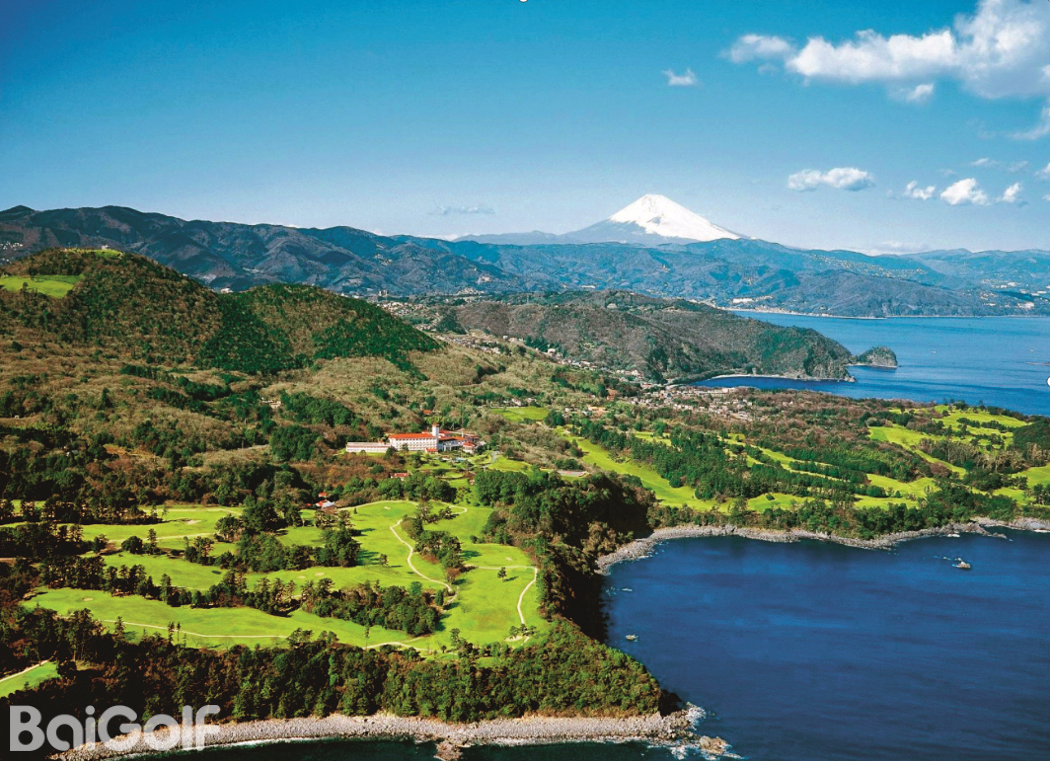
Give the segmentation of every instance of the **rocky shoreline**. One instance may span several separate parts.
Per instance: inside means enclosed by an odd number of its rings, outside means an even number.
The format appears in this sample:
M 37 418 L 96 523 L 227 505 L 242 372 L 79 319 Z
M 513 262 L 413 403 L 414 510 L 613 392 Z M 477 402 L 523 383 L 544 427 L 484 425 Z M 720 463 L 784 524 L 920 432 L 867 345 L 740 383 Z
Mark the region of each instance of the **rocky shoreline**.
M 664 716 L 657 714 L 623 718 L 535 716 L 457 724 L 428 719 L 380 714 L 362 717 L 336 714 L 323 718 L 303 718 L 208 725 L 203 733 L 206 747 L 301 741 L 321 739 L 398 740 L 406 739 L 437 744 L 438 758 L 448 761 L 458 758 L 462 749 L 474 745 L 537 745 L 576 742 L 605 743 L 645 742 L 651 745 L 697 751 L 707 759 L 728 756 L 728 745 L 720 739 L 698 735 L 695 725 L 706 716 L 704 710 L 689 704 L 685 709 Z M 80 747 L 55 756 L 63 761 L 88 761 L 159 752 L 141 740 L 128 750 L 111 750 L 99 743 Z M 181 746 L 180 728 L 157 730 L 158 737 L 175 743 L 174 751 Z
M 648 536 L 634 541 L 597 560 L 598 571 L 604 574 L 614 565 L 621 562 L 641 559 L 651 555 L 654 547 L 661 542 L 682 538 L 726 536 L 735 536 L 762 541 L 775 542 L 796 542 L 806 539 L 836 543 L 859 548 L 877 550 L 889 549 L 901 542 L 933 536 L 944 536 L 952 534 L 971 533 L 1000 538 L 1006 538 L 1001 534 L 989 532 L 985 526 L 1041 531 L 1050 530 L 1050 523 L 1027 518 L 1010 523 L 987 520 L 980 522 L 957 523 L 935 528 L 884 535 L 875 539 L 866 540 L 800 530 L 782 531 L 733 526 L 699 526 L 693 525 L 669 527 L 658 529 Z

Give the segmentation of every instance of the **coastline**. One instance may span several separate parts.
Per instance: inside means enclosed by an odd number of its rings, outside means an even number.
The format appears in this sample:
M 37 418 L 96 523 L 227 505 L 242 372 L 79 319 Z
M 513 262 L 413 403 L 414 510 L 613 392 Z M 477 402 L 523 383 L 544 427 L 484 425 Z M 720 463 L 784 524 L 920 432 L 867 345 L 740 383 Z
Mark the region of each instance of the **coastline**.
M 821 378 L 806 376 L 796 376 L 772 374 L 760 374 L 760 375 L 741 373 L 735 373 L 733 374 L 725 374 L 709 377 L 699 381 L 692 382 L 685 384 L 675 381 L 671 385 L 693 385 L 707 381 L 715 380 L 743 378 L 752 379 L 771 379 L 788 380 L 808 382 L 819 382 L 852 383 L 857 381 L 852 375 L 845 378 Z M 862 365 L 848 364 L 847 366 L 868 366 Z
M 578 742 L 599 743 L 643 742 L 653 746 L 699 751 L 703 757 L 713 759 L 725 755 L 729 746 L 721 739 L 698 735 L 694 726 L 706 716 L 703 709 L 688 704 L 685 709 L 663 716 L 658 714 L 630 717 L 557 717 L 529 716 L 517 719 L 501 719 L 459 724 L 430 719 L 380 714 L 361 716 L 334 714 L 324 718 L 275 719 L 247 722 L 208 725 L 204 741 L 206 747 L 234 746 L 331 739 L 364 740 L 413 740 L 418 743 L 433 742 L 437 744 L 437 758 L 449 761 L 459 758 L 461 749 L 475 745 L 543 745 Z M 53 757 L 65 761 L 94 761 L 101 759 L 179 751 L 181 743 L 181 728 L 157 729 L 158 737 L 178 741 L 170 751 L 157 751 L 140 740 L 129 750 L 111 750 L 99 743 L 78 747 Z
M 868 315 L 842 315 L 823 313 L 811 313 L 772 308 L 768 309 L 749 309 L 731 305 L 718 307 L 734 313 L 741 312 L 752 314 L 771 314 L 846 320 L 858 320 L 871 321 L 909 319 L 976 319 L 999 318 L 1046 318 L 1047 314 L 1002 314 L 974 315 L 886 315 L 882 316 Z
M 964 533 L 972 533 L 998 538 L 1006 538 L 1001 534 L 989 532 L 985 526 L 1027 530 L 1050 530 L 1050 523 L 1028 518 L 1009 523 L 989 520 L 950 524 L 940 527 L 885 535 L 869 540 L 813 532 L 797 529 L 789 531 L 780 531 L 769 529 L 755 529 L 733 525 L 715 526 L 684 525 L 657 529 L 649 536 L 637 539 L 597 559 L 598 572 L 607 575 L 611 567 L 618 563 L 642 559 L 650 556 L 656 545 L 673 539 L 723 536 L 734 536 L 761 541 L 787 543 L 796 542 L 806 539 L 840 544 L 868 550 L 887 550 L 899 543 L 928 537 Z

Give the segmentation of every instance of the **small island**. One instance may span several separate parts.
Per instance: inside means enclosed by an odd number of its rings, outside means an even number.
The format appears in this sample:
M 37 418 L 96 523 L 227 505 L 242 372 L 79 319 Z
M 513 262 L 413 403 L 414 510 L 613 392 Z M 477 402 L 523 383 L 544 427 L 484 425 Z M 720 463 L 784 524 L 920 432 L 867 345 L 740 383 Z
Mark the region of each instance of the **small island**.
M 890 348 L 883 346 L 876 346 L 852 358 L 850 364 L 854 365 L 890 369 L 896 369 L 898 366 L 898 361 L 895 353 Z

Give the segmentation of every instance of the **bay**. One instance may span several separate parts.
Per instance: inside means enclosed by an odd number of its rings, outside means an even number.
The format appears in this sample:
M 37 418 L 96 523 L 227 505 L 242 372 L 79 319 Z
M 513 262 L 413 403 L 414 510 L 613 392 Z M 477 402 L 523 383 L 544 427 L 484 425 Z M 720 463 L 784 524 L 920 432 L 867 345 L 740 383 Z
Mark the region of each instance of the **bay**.
M 654 557 L 613 567 L 608 584 L 611 642 L 645 663 L 665 687 L 713 712 L 702 730 L 725 737 L 745 758 L 773 761 L 1021 760 L 1050 758 L 1050 582 L 1045 572 L 1050 560 L 1050 535 L 1009 532 L 1011 541 L 968 535 L 908 542 L 887 553 L 814 542 L 779 544 L 729 537 L 677 540 L 659 545 Z M 965 557 L 973 570 L 957 570 L 947 558 Z
M 941 402 L 957 400 L 1000 407 L 1030 414 L 1050 415 L 1050 365 L 1050 318 L 907 318 L 871 319 L 831 318 L 772 313 L 737 312 L 772 324 L 812 328 L 839 342 L 856 355 L 876 345 L 887 345 L 897 354 L 899 366 L 896 370 L 861 367 L 849 368 L 857 382 L 805 381 L 758 377 L 713 379 L 697 385 L 717 387 L 800 388 L 837 394 L 853 398 L 906 399 L 919 402 Z

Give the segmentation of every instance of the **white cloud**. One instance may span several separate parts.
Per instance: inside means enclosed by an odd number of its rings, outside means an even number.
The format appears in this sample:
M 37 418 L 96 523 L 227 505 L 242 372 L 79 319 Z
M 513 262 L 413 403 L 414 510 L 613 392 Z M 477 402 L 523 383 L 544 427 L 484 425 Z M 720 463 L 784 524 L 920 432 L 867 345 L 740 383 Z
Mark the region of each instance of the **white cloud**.
M 1023 189 L 1022 183 L 1018 182 L 1008 187 L 1003 194 L 998 200 L 998 202 L 1003 203 L 1015 204 L 1021 202 L 1020 195 Z
M 820 37 L 810 38 L 805 46 L 786 61 L 787 69 L 811 79 L 822 79 L 852 83 L 876 81 L 904 81 L 943 75 L 954 55 L 955 41 L 949 29 L 917 37 L 905 35 L 882 36 L 871 30 L 857 32 L 856 39 L 837 46 Z
M 809 169 L 798 172 L 789 176 L 787 183 L 789 189 L 797 191 L 812 191 L 823 185 L 832 188 L 850 191 L 859 191 L 873 187 L 875 183 L 873 176 L 868 172 L 852 167 L 838 167 L 825 172 L 818 170 Z
M 896 241 L 891 240 L 883 242 L 867 250 L 867 253 L 874 255 L 919 253 L 932 250 L 932 247 L 926 243 L 916 243 Z
M 1050 163 L 1048 163 L 1046 167 L 1036 172 L 1036 176 L 1041 179 L 1050 179 Z
M 952 26 L 918 35 L 900 34 L 885 36 L 872 30 L 858 31 L 853 39 L 835 44 L 819 36 L 809 38 L 800 49 L 781 37 L 745 35 L 730 49 L 728 57 L 738 64 L 759 59 L 782 61 L 786 69 L 809 80 L 851 83 L 891 83 L 913 88 L 911 92 L 922 98 L 920 87 L 937 78 L 953 79 L 978 96 L 991 99 L 1012 97 L 1029 98 L 1050 98 L 1050 14 L 1043 0 L 979 0 L 973 15 L 959 15 Z M 1030 131 L 1015 134 L 1020 139 L 1035 139 L 1050 134 L 1050 106 L 1046 106 L 1039 124 Z
M 946 188 L 939 197 L 951 206 L 968 205 L 988 205 L 989 201 L 987 194 L 981 189 L 975 178 L 967 178 L 958 181 Z
M 1050 195 L 1045 195 L 1044 197 L 1043 195 L 1043 200 L 1050 202 Z
M 903 98 L 906 102 L 919 104 L 927 102 L 933 95 L 935 91 L 935 83 L 924 83 L 903 91 Z
M 462 215 L 491 214 L 495 213 L 493 209 L 484 205 L 478 205 L 474 206 L 441 206 L 431 213 L 431 215 L 442 216 Z
M 765 60 L 786 58 L 795 51 L 794 45 L 781 37 L 749 34 L 741 37 L 728 52 L 729 59 L 735 63 L 743 63 L 755 60 Z
M 668 78 L 667 85 L 674 87 L 684 87 L 696 86 L 700 83 L 694 72 L 688 67 L 682 75 L 676 74 L 673 70 L 669 69 L 662 72 Z
M 974 167 L 994 169 L 1012 173 L 1017 173 L 1025 171 L 1029 165 L 1028 161 L 1023 160 L 1011 162 L 1005 162 L 985 157 L 972 161 L 970 165 Z
M 936 186 L 920 187 L 916 181 L 912 181 L 907 184 L 903 195 L 907 198 L 925 201 L 931 199 L 936 193 Z

